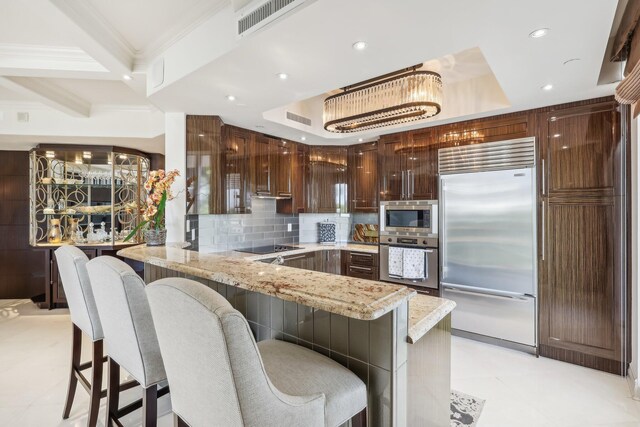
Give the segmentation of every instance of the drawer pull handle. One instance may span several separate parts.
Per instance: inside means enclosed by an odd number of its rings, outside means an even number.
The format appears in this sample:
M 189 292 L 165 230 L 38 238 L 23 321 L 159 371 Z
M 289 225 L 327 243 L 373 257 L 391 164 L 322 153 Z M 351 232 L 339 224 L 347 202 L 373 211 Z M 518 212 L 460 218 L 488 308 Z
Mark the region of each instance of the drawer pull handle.
M 371 272 L 373 271 L 372 268 L 365 267 L 351 266 L 349 267 L 350 269 L 359 270 Z

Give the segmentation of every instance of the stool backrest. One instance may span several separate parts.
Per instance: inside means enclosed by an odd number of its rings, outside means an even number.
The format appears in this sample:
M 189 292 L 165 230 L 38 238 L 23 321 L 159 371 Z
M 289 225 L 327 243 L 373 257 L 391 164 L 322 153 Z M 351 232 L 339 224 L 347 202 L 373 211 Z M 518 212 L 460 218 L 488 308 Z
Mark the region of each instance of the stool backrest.
M 86 254 L 74 246 L 64 245 L 55 250 L 55 256 L 60 276 L 69 308 L 72 322 L 94 341 L 99 340 L 103 338 L 103 331 L 92 288 L 87 270 L 86 265 L 89 260 Z
M 291 425 L 313 425 L 309 423 L 300 424 L 299 410 L 305 411 L 310 398 L 286 395 L 277 390 L 267 377 L 259 351 L 246 319 L 219 294 L 201 283 L 181 278 L 167 278 L 150 283 L 146 289 L 167 371 L 173 411 L 191 426 L 282 426 L 284 420 L 289 420 Z M 306 416 L 318 416 L 312 411 L 308 410 Z M 321 411 L 324 404 L 322 398 Z
M 166 376 L 158 342 L 145 290 L 144 282 L 129 265 L 118 259 L 106 255 L 88 261 L 87 266 L 103 328 L 107 354 L 111 357 L 127 371 L 145 388 L 165 380 Z

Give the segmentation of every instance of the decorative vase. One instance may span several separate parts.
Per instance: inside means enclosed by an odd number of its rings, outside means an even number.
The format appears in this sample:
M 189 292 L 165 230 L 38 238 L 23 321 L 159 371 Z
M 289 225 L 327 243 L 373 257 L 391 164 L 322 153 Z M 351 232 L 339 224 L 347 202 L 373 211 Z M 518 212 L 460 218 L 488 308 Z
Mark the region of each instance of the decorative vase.
M 59 219 L 51 219 L 49 228 L 48 237 L 48 243 L 61 243 L 62 238 L 62 234 L 61 230 L 60 221 Z
M 157 229 L 153 228 L 151 229 L 145 230 L 144 234 L 147 246 L 164 246 L 166 242 L 166 229 Z

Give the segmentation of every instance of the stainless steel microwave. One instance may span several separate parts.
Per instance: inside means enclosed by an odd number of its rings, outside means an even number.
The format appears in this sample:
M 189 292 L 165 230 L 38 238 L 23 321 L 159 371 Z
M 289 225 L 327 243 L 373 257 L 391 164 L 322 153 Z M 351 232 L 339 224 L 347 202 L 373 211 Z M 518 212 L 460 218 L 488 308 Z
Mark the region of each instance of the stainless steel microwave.
M 438 204 L 437 200 L 419 200 L 417 201 L 384 201 L 380 203 L 380 235 L 386 234 L 409 233 L 419 235 L 436 235 L 438 232 Z

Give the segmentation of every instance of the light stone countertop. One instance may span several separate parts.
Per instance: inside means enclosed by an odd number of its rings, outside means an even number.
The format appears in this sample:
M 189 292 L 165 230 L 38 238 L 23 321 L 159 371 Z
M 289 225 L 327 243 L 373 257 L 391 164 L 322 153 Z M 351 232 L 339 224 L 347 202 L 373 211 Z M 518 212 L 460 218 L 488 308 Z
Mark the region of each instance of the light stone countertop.
M 455 308 L 455 301 L 419 294 L 405 286 L 348 277 L 256 262 L 274 257 L 279 254 L 254 254 L 232 251 L 208 254 L 182 249 L 180 244 L 169 244 L 165 247 L 149 247 L 142 245 L 120 250 L 118 255 L 230 285 L 274 296 L 349 317 L 366 320 L 373 320 L 394 309 L 405 299 L 409 299 L 409 330 L 407 341 L 414 344 Z M 334 245 L 323 245 L 315 243 L 296 244 L 300 249 L 278 253 L 284 256 L 294 255 L 322 250 L 347 250 L 370 253 L 378 253 L 377 245 L 342 243 Z
M 282 266 L 256 262 L 254 257 L 225 256 L 218 254 L 206 254 L 171 246 L 151 247 L 140 245 L 118 251 L 119 256 L 225 284 L 272 296 L 352 318 L 366 320 L 374 320 L 391 311 L 415 295 L 417 292 L 403 286 Z M 312 251 L 311 247 L 300 251 Z
M 427 333 L 439 322 L 449 314 L 456 306 L 455 302 L 447 299 L 419 294 L 409 300 L 409 328 L 407 341 L 411 344 L 415 343 Z

